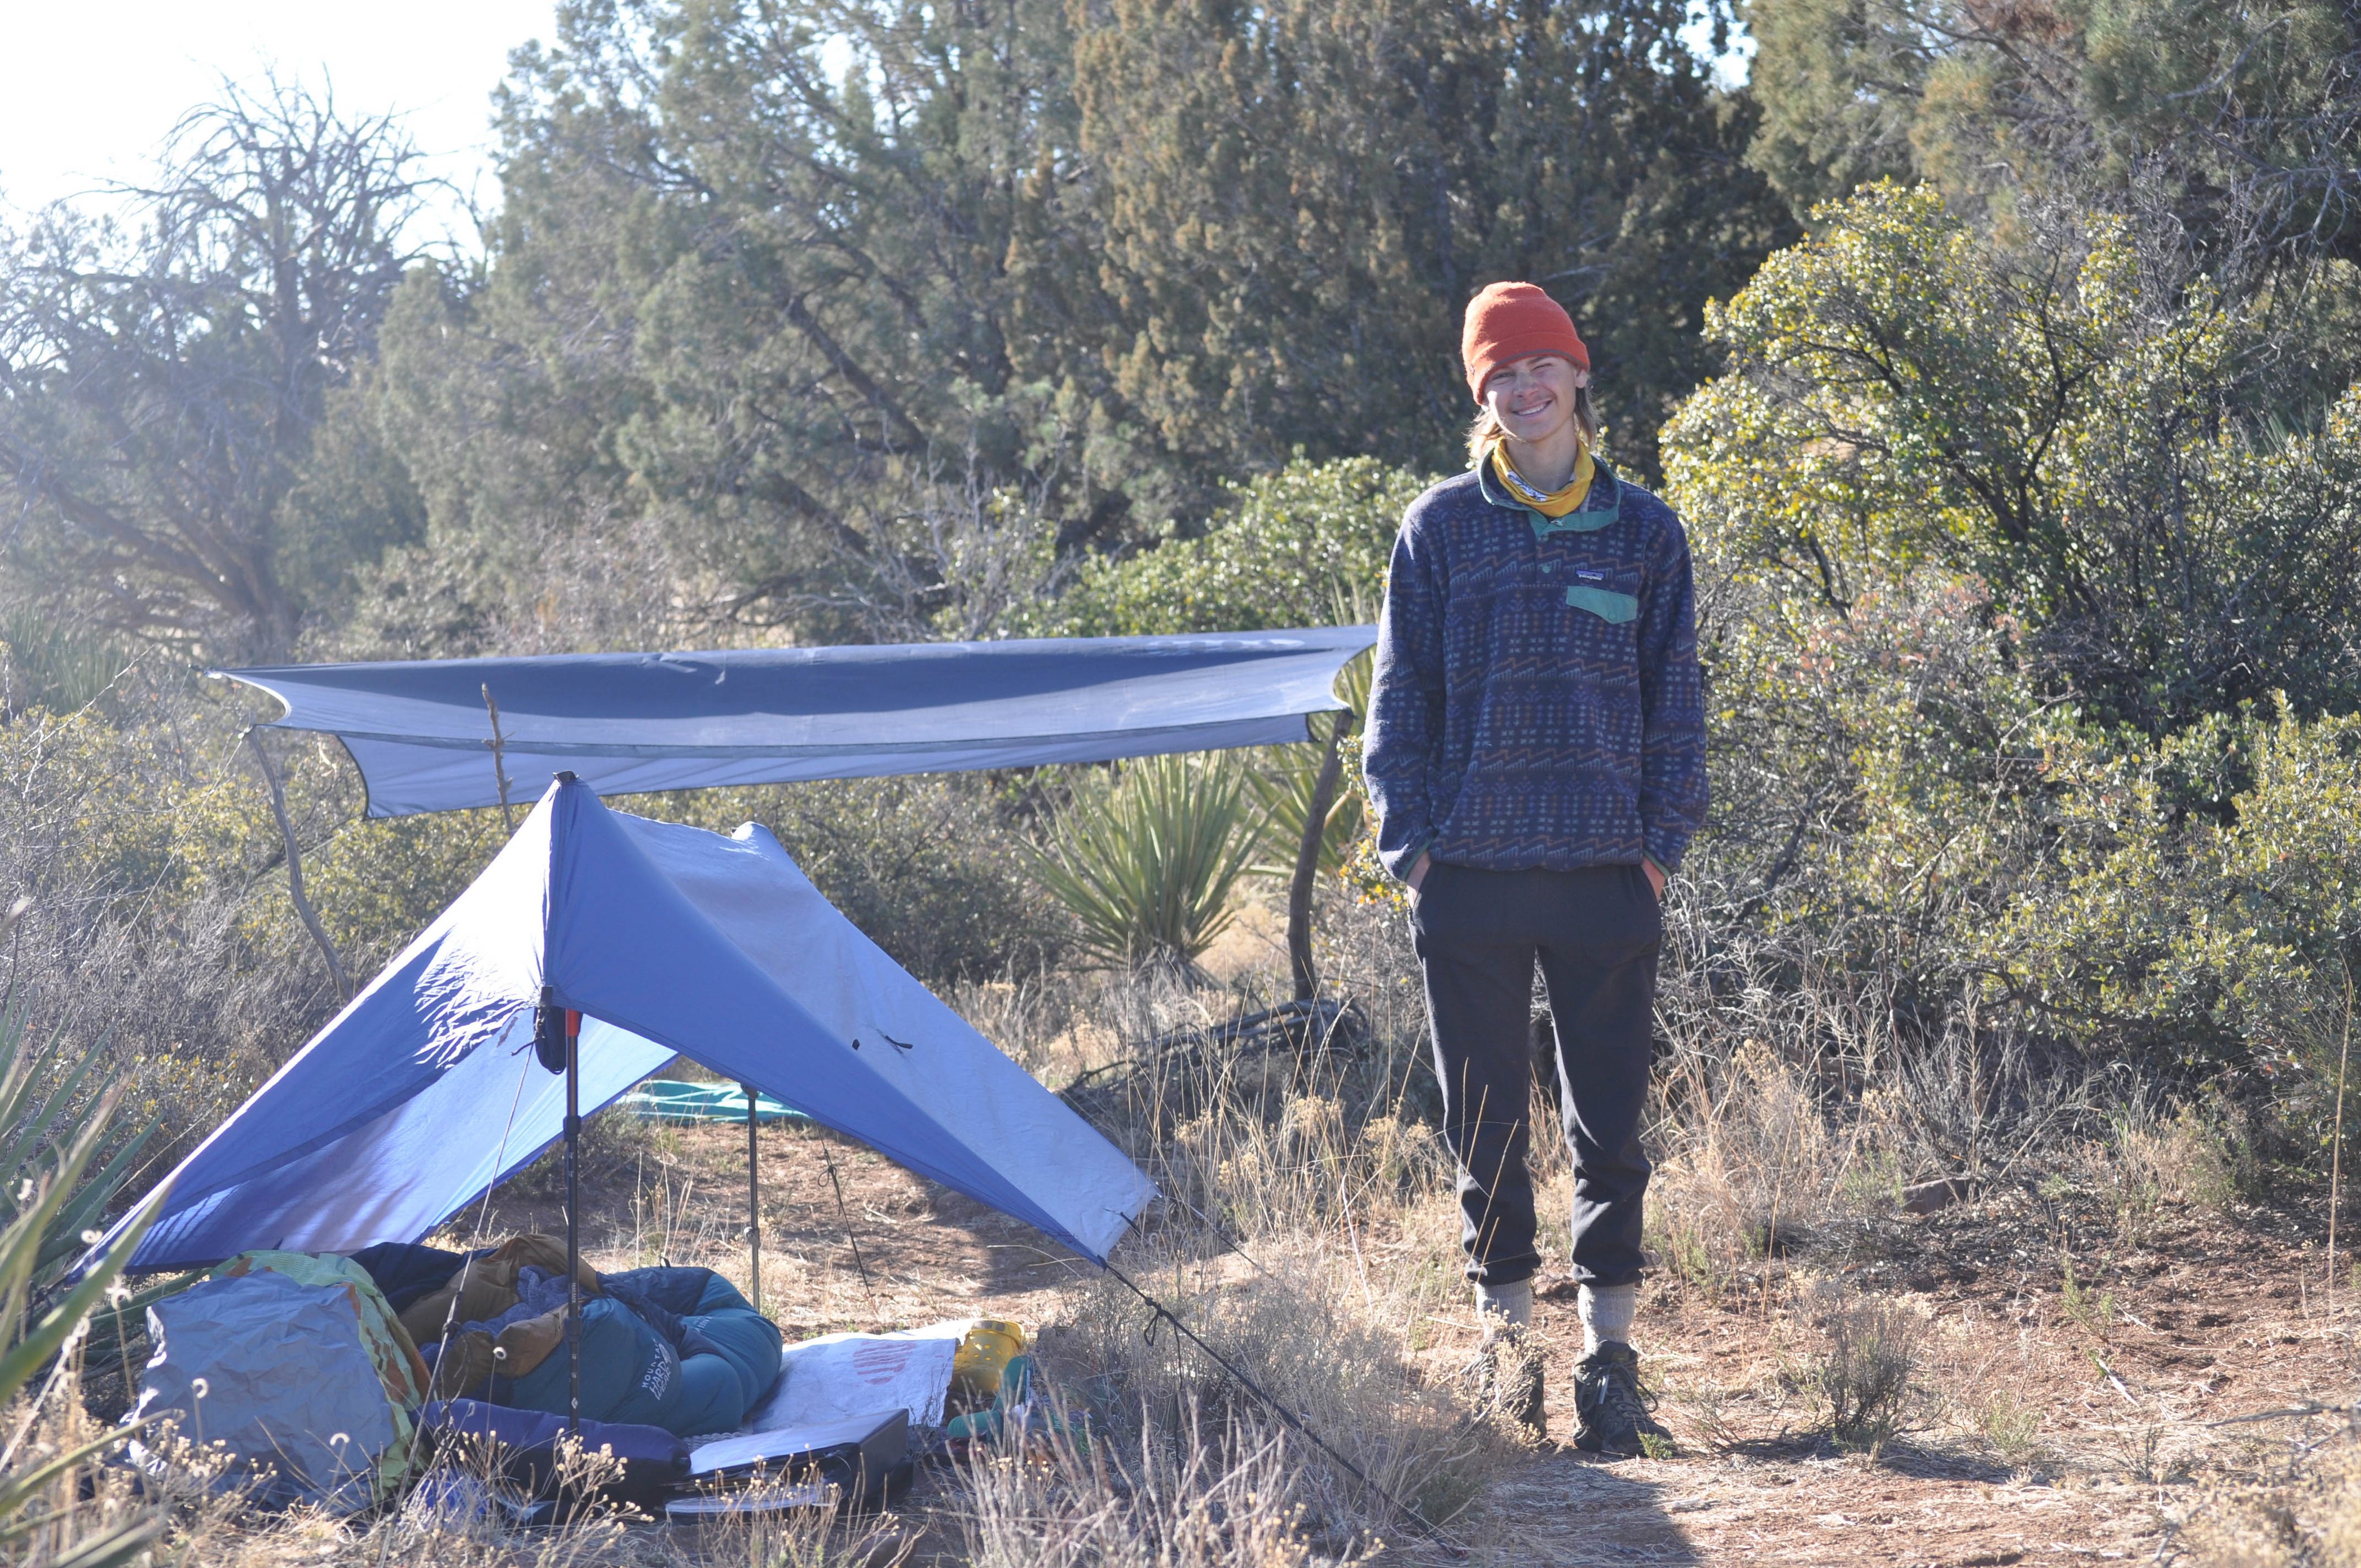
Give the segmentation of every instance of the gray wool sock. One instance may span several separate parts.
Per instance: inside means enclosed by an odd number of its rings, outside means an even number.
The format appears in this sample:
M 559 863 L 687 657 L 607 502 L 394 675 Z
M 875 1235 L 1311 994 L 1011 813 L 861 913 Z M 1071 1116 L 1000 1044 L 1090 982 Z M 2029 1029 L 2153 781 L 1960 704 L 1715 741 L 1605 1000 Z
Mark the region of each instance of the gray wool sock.
M 1529 1279 L 1496 1286 L 1478 1284 L 1476 1288 L 1476 1303 L 1479 1320 L 1484 1325 L 1488 1340 L 1500 1325 L 1521 1328 L 1531 1326 L 1533 1310 L 1532 1282 Z
M 1578 1308 L 1584 1332 L 1584 1355 L 1596 1354 L 1603 1342 L 1628 1343 L 1631 1326 L 1636 1314 L 1638 1288 L 1636 1283 L 1599 1288 L 1586 1283 L 1579 1288 Z

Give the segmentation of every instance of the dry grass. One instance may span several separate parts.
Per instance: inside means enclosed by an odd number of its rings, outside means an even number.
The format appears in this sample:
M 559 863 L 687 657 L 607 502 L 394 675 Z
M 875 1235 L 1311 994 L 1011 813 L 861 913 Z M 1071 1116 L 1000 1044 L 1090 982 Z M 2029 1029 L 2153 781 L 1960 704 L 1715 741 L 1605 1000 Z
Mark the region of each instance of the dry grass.
M 1250 1052 L 1191 1052 L 1185 1033 L 1281 999 L 1283 952 L 1253 911 L 1206 964 L 1217 984 L 1064 970 L 965 984 L 950 1000 L 1055 1088 L 1090 1075 L 1076 1101 L 1150 1171 L 1168 1197 L 1116 1256 L 1123 1272 L 1219 1354 L 1202 1352 L 1116 1281 L 1049 1255 L 1029 1234 L 808 1127 L 765 1130 L 765 1305 L 793 1336 L 985 1311 L 1036 1324 L 1044 1387 L 1081 1435 L 938 1473 L 885 1521 L 793 1520 L 686 1531 L 595 1519 L 533 1535 L 419 1499 L 382 1520 L 255 1516 L 183 1497 L 172 1559 L 183 1563 L 559 1564 L 1063 1563 L 1175 1568 L 1437 1559 L 1823 1561 L 1811 1521 L 1924 1470 L 1926 1507 L 1966 1539 L 2014 1518 L 2005 1498 L 1979 1513 L 1947 1486 L 2119 1488 L 2151 1521 L 2228 1453 L 2165 1367 L 2174 1289 L 2133 1265 L 2193 1225 L 2223 1224 L 2230 1156 L 2203 1116 L 2101 1102 L 2079 1076 L 2043 1078 L 2016 1044 L 1962 1021 L 1911 1046 L 1842 990 L 1727 986 L 1668 969 L 1662 1017 L 1671 1048 L 1653 1119 L 1650 1243 L 1664 1260 L 1647 1289 L 1638 1333 L 1686 1456 L 1593 1472 L 1494 1428 L 1466 1404 L 1455 1374 L 1473 1344 L 1449 1163 L 1434 1139 L 1414 961 L 1396 916 L 1332 909 L 1321 933 L 1323 970 L 1356 1008 L 1352 1037 Z M 651 1129 L 608 1118 L 591 1124 L 592 1255 L 602 1266 L 697 1262 L 747 1280 L 741 1134 Z M 1568 1431 L 1572 1291 L 1543 1277 L 1554 1428 Z M 1569 1171 L 1557 1139 L 1535 1140 L 1545 1256 L 1563 1258 Z M 1924 1222 L 1898 1211 L 1907 1183 L 1965 1172 L 1986 1197 Z M 487 1223 L 496 1232 L 553 1221 L 555 1189 L 536 1172 L 500 1194 Z M 1736 1463 L 1769 1478 L 1744 1500 L 1668 1513 Z M 2290 1517 L 2327 1541 L 2330 1487 Z M 1951 1272 L 1927 1250 L 1946 1236 L 1980 1250 Z M 1240 1384 L 1240 1372 L 1319 1436 L 1312 1442 Z M 1407 1526 L 1397 1500 L 1443 1534 Z
M 1327 1553 L 1311 1510 L 1301 1500 L 1303 1472 L 1284 1438 L 1264 1421 L 1241 1416 L 1211 1430 L 1194 1414 L 1166 1441 L 1148 1431 L 1135 1446 L 1056 1441 L 1039 1454 L 980 1456 L 968 1469 L 961 1527 L 967 1561 L 977 1568 L 1035 1568 L 1047 1564 L 1089 1564 L 1102 1568 L 1299 1568 L 1360 1562 L 1367 1554 L 1355 1543 Z
M 1856 1295 L 1825 1283 L 1816 1291 L 1811 1304 L 1821 1340 L 1796 1374 L 1796 1381 L 1821 1407 L 1830 1433 L 1839 1444 L 1876 1453 L 1904 1430 L 1918 1385 L 1927 1327 L 1924 1318 L 1907 1303 Z
M 1085 996 L 1063 1002 L 1037 992 L 1035 1008 L 1068 1022 L 1061 1032 L 1011 1018 L 1009 1034 L 1071 1072 L 1115 1067 L 1087 1103 L 1157 1180 L 1167 1197 L 1156 1223 L 1117 1258 L 1118 1266 L 1230 1365 L 1227 1368 L 1157 1318 L 1123 1284 L 1104 1276 L 1071 1292 L 1043 1342 L 1044 1362 L 1058 1387 L 1121 1453 L 1166 1455 L 1105 1472 L 1198 1476 L 1209 1487 L 1236 1467 L 1289 1455 L 1288 1506 L 1311 1541 L 1343 1556 L 1410 1523 L 1445 1524 L 1461 1514 L 1515 1446 L 1419 1359 L 1434 1317 L 1464 1309 L 1452 1169 L 1405 1095 L 1421 1039 L 1380 997 L 1363 1011 L 1351 1038 L 1214 1058 L 1159 1050 L 1157 1042 L 1213 1021 L 1213 1012 L 1266 1006 L 1279 975 L 1265 969 L 1222 995 L 1158 978 L 1084 981 Z M 1320 1440 L 1279 1421 L 1235 1374 L 1272 1396 Z M 1190 1450 L 1209 1431 L 1231 1458 L 1209 1473 Z M 1330 943 L 1329 965 L 1350 981 L 1350 932 Z
M 2170 1207 L 2191 1205 L 2217 1212 L 2226 1209 L 2236 1196 L 2235 1163 L 2219 1123 L 2198 1105 L 2185 1103 L 2168 1112 L 2150 1094 L 2136 1094 L 2113 1111 L 2104 1140 L 2088 1146 L 2087 1178 L 2116 1211 L 2118 1232 L 2125 1245 L 2136 1245 L 2162 1222 Z
M 2181 1538 L 2196 1568 L 2351 1568 L 2361 1563 L 2361 1434 L 2348 1427 L 2308 1442 L 2299 1442 L 2277 1475 L 2206 1487 L 2182 1524 Z

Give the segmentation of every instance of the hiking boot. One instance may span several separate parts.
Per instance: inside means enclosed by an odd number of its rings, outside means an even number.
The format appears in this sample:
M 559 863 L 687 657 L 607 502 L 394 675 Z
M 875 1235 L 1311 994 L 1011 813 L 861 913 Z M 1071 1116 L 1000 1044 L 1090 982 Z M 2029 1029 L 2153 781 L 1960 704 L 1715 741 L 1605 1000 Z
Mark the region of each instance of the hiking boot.
M 1463 1375 L 1478 1407 L 1506 1419 L 1536 1443 L 1546 1441 L 1543 1358 L 1530 1331 L 1516 1325 L 1503 1325 L 1489 1334 Z
M 1580 1360 L 1576 1368 L 1576 1447 L 1585 1451 L 1622 1457 L 1638 1456 L 1649 1451 L 1650 1440 L 1668 1450 L 1672 1434 L 1653 1418 L 1653 1398 L 1642 1388 L 1638 1376 L 1638 1354 L 1627 1343 L 1603 1342 L 1596 1353 Z

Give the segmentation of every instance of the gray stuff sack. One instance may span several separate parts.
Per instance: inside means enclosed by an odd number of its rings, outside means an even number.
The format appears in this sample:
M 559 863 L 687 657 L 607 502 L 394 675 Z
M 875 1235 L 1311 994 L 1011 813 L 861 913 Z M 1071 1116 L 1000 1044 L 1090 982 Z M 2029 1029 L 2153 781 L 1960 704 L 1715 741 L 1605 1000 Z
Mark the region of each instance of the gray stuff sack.
M 278 1506 L 307 1501 L 343 1515 L 368 1506 L 377 1456 L 397 1439 L 395 1418 L 381 1377 L 364 1344 L 348 1291 L 340 1286 L 305 1286 L 276 1272 L 259 1269 L 246 1277 L 205 1281 L 148 1308 L 148 1328 L 155 1353 L 141 1375 L 137 1416 L 170 1413 L 183 1439 L 203 1445 L 221 1444 L 233 1463 L 225 1483 L 258 1483 L 258 1499 Z

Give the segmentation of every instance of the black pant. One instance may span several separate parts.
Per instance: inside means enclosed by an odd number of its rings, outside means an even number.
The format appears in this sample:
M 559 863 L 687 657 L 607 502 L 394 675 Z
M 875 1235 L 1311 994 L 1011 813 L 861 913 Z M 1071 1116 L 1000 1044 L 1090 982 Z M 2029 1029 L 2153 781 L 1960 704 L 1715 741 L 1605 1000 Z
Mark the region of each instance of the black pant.
M 1496 1287 L 1532 1277 L 1539 1266 L 1533 1196 L 1527 1161 L 1533 1065 L 1530 1032 L 1531 976 L 1538 957 L 1554 1014 L 1562 1118 L 1575 1168 L 1571 1251 L 1576 1279 L 1600 1287 L 1635 1282 L 1642 1269 L 1642 1201 L 1652 1169 L 1637 1137 L 1649 1080 L 1652 1018 L 1661 923 L 1657 900 L 1640 866 L 1599 866 L 1571 872 L 1492 872 L 1433 862 L 1415 898 L 1411 919 L 1423 971 L 1435 1064 L 1444 1092 L 1445 1135 L 1457 1160 L 1468 1278 Z

